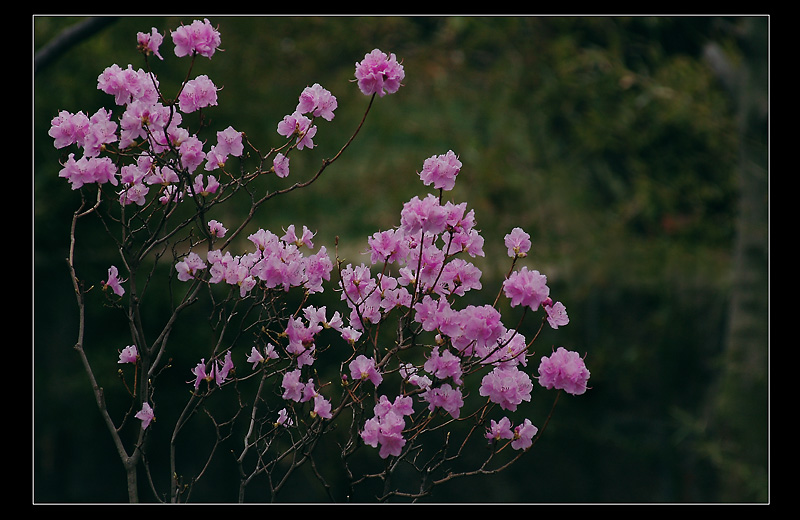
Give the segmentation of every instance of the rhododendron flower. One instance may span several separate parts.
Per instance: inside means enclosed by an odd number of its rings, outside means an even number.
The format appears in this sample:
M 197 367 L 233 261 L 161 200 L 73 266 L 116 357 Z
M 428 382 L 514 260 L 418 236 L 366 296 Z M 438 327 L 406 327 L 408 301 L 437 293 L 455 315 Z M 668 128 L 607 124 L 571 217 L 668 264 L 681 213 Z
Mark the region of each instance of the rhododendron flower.
M 120 354 L 118 363 L 135 363 L 138 359 L 138 351 L 135 345 L 131 345 L 124 348 Z
M 200 385 L 203 380 L 210 382 L 214 380 L 214 376 L 215 368 L 212 361 L 211 368 L 211 372 L 207 372 L 204 357 L 191 371 L 195 376 L 194 386 L 196 391 Z
M 354 360 L 350 362 L 349 366 L 351 377 L 355 380 L 370 380 L 376 388 L 382 382 L 382 376 L 378 370 L 374 359 L 362 355 L 360 355 Z
M 259 363 L 263 363 L 268 359 L 276 359 L 279 357 L 275 349 L 274 345 L 268 344 L 263 355 L 256 345 L 252 347 L 250 354 L 247 359 L 247 362 L 253 363 L 253 369 L 255 369 Z
M 111 120 L 111 112 L 101 108 L 89 119 L 89 125 L 80 145 L 84 148 L 84 157 L 94 157 L 98 156 L 106 144 L 112 143 L 117 141 L 117 137 L 116 133 L 117 127 L 117 123 Z
M 585 393 L 590 373 L 586 367 L 584 361 L 577 352 L 569 351 L 560 346 L 550 357 L 543 357 L 538 368 L 539 375 L 538 380 L 540 385 L 548 389 L 562 389 L 571 394 L 578 395 Z
M 488 397 L 493 402 L 500 405 L 503 409 L 515 411 L 518 405 L 523 401 L 530 401 L 531 396 L 532 384 L 529 376 L 515 367 L 508 367 L 498 366 L 491 372 L 483 377 L 479 392 L 481 396 Z
M 421 397 L 429 403 L 429 410 L 433 411 L 438 407 L 442 408 L 451 415 L 454 419 L 458 419 L 460 415 L 460 410 L 463 405 L 462 391 L 458 388 L 453 388 L 450 384 L 446 383 L 436 388 L 428 388 Z
M 238 157 L 242 155 L 243 151 L 243 141 L 242 132 L 235 130 L 232 126 L 228 126 L 225 130 L 217 132 L 217 142 L 216 149 L 221 153 Z
M 424 370 L 439 379 L 444 379 L 450 376 L 454 383 L 458 385 L 462 384 L 461 376 L 462 370 L 460 363 L 460 358 L 445 348 L 440 354 L 438 345 L 432 351 L 430 356 L 424 365 Z
M 197 271 L 207 268 L 207 266 L 200 256 L 193 252 L 190 252 L 185 259 L 177 263 L 175 267 L 178 274 L 178 279 L 182 281 L 187 281 L 195 277 Z
M 232 355 L 229 349 L 226 354 L 222 363 L 218 364 L 217 368 L 215 372 L 215 380 L 217 385 L 221 386 L 227 379 L 229 372 L 234 369 L 234 365 L 232 361 Z
M 278 418 L 275 424 L 276 426 L 281 425 L 285 427 L 291 427 L 293 424 L 293 420 L 288 415 L 286 408 L 282 408 L 278 413 Z
M 322 396 L 318 394 L 314 396 L 314 407 L 311 413 L 312 417 L 318 416 L 327 419 L 331 419 L 332 417 L 331 409 L 332 407 L 330 402 Z
M 282 387 L 284 390 L 282 398 L 298 402 L 302 399 L 302 393 L 305 385 L 300 381 L 301 371 L 299 368 L 285 374 L 282 379 Z
M 397 92 L 404 77 L 404 70 L 402 64 L 397 61 L 395 54 L 388 55 L 376 48 L 370 53 L 366 54 L 362 61 L 356 63 L 355 75 L 359 88 L 363 94 L 368 95 L 376 94 L 380 97 Z
M 88 116 L 82 112 L 71 114 L 69 111 L 61 110 L 58 115 L 51 120 L 51 127 L 47 134 L 54 139 L 54 144 L 55 148 L 60 149 L 76 143 L 82 146 L 84 138 L 88 131 L 90 121 Z
M 105 69 L 98 77 L 97 88 L 105 93 L 115 97 L 115 103 L 120 106 L 129 104 L 134 101 L 141 101 L 147 104 L 155 104 L 158 100 L 157 79 L 142 69 L 136 70 L 129 64 L 126 69 L 122 69 L 118 65 L 114 64 Z
M 514 433 L 511 428 L 511 422 L 507 417 L 503 417 L 498 423 L 493 418 L 490 422 L 490 426 L 485 435 L 487 439 L 491 440 L 510 439 L 514 439 Z
M 203 181 L 204 177 L 203 174 L 198 174 L 193 182 L 192 191 L 197 195 L 207 196 L 216 193 L 220 185 L 216 177 L 212 175 L 208 175 L 206 184 L 204 186 Z
M 179 95 L 179 108 L 184 113 L 191 113 L 199 109 L 217 105 L 217 88 L 207 75 L 201 75 L 196 78 L 188 81 L 184 86 Z
M 119 277 L 118 269 L 113 265 L 109 267 L 107 275 L 107 280 L 102 281 L 103 289 L 110 288 L 118 296 L 124 295 L 125 291 L 121 284 Z
M 522 258 L 526 256 L 531 246 L 530 235 L 517 226 L 510 233 L 505 236 L 504 241 L 507 248 L 509 257 L 514 258 Z
M 300 96 L 296 111 L 302 114 L 311 113 L 316 117 L 322 117 L 330 122 L 334 117 L 333 111 L 337 108 L 338 103 L 336 97 L 316 82 L 313 86 L 305 88 Z
M 203 150 L 203 144 L 196 136 L 192 136 L 181 142 L 178 149 L 181 159 L 181 164 L 191 172 L 194 172 L 199 165 L 205 160 L 206 154 Z
M 71 185 L 73 190 L 80 189 L 83 185 L 94 183 L 103 184 L 108 182 L 116 186 L 118 183 L 116 176 L 117 171 L 115 165 L 109 157 L 88 157 L 84 156 L 76 161 L 73 154 L 71 153 L 59 173 L 59 177 L 66 178 Z
M 145 198 L 149 191 L 148 187 L 142 183 L 136 183 L 131 185 L 119 192 L 119 200 L 122 205 L 136 204 L 142 206 L 146 202 Z
M 209 220 L 208 224 L 211 235 L 219 238 L 223 238 L 227 233 L 227 229 L 219 222 L 215 220 Z
M 138 49 L 147 54 L 152 53 L 161 60 L 163 60 L 163 58 L 159 52 L 159 48 L 163 40 L 163 36 L 159 33 L 155 27 L 153 27 L 150 33 L 140 32 L 137 33 L 137 39 Z
M 450 149 L 446 154 L 430 157 L 424 161 L 423 168 L 419 174 L 421 179 L 425 185 L 433 185 L 434 189 L 452 190 L 454 186 L 456 178 L 460 171 L 462 164 L 454 152 Z
M 285 235 L 280 239 L 288 244 L 293 244 L 298 247 L 307 246 L 309 249 L 314 247 L 312 240 L 315 234 L 310 231 L 306 226 L 303 226 L 303 233 L 298 237 L 296 233 L 294 224 L 291 224 L 287 229 Z
M 514 271 L 503 283 L 503 289 L 505 294 L 511 301 L 511 306 L 514 307 L 520 305 L 526 306 L 535 311 L 545 300 L 549 295 L 549 290 L 546 277 L 535 270 L 528 270 L 527 266 L 523 266 L 519 271 Z
M 538 431 L 538 428 L 532 424 L 530 420 L 525 418 L 523 424 L 517 425 L 514 429 L 514 433 L 513 437 L 514 439 L 510 445 L 516 450 L 524 450 L 528 448 L 532 445 L 532 439 Z
M 278 153 L 273 160 L 273 170 L 278 177 L 283 178 L 287 177 L 289 174 L 289 157 L 288 157 L 281 153 Z
M 135 418 L 142 420 L 142 429 L 145 430 L 149 426 L 151 422 L 155 420 L 154 412 L 148 402 L 144 402 L 141 410 L 135 414 Z
M 404 416 L 413 414 L 413 402 L 411 397 L 397 396 L 394 402 L 390 402 L 385 395 L 381 395 L 378 402 L 373 409 L 375 416 L 366 421 L 361 436 L 365 443 L 373 447 L 380 446 L 379 456 L 384 459 L 391 455 L 396 456 L 400 455 L 406 442 L 402 435 L 405 424 Z
M 212 27 L 208 19 L 204 19 L 204 21 L 195 20 L 191 25 L 187 26 L 181 25 L 177 30 L 170 32 L 175 46 L 175 56 L 182 57 L 195 53 L 210 59 L 213 55 L 221 42 L 220 33 Z
M 545 301 L 544 306 L 547 316 L 547 321 L 553 329 L 556 329 L 560 326 L 568 325 L 569 321 L 565 306 L 560 302 L 551 303 L 553 302 L 548 297 L 548 301 Z
M 313 148 L 314 144 L 312 138 L 316 135 L 317 128 L 309 118 L 297 111 L 290 115 L 286 115 L 278 125 L 277 130 L 279 134 L 288 138 L 295 136 L 297 149 L 302 150 L 306 147 Z

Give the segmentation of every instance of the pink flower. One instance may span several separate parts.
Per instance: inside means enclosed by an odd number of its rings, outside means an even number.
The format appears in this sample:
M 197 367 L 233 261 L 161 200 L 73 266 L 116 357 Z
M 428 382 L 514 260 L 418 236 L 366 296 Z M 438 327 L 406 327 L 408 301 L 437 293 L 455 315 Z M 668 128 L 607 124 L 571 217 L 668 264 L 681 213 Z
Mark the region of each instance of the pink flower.
M 214 366 L 212 361 L 212 369 L 210 373 L 207 374 L 204 357 L 191 371 L 195 376 L 194 386 L 196 391 L 200 385 L 203 380 L 210 382 L 214 380 Z
M 137 42 L 139 50 L 147 54 L 151 53 L 158 57 L 161 61 L 163 58 L 159 52 L 159 48 L 163 40 L 163 36 L 159 33 L 155 27 L 153 27 L 151 33 L 139 32 L 137 34 Z
M 182 165 L 192 172 L 201 164 L 206 157 L 206 155 L 202 148 L 202 143 L 196 136 L 192 136 L 180 143 L 179 150 Z
M 73 190 L 79 189 L 85 184 L 89 184 L 94 183 L 103 184 L 108 182 L 116 186 L 118 183 L 116 176 L 117 171 L 114 163 L 107 157 L 88 157 L 84 156 L 76 161 L 73 154 L 69 154 L 67 161 L 63 166 L 59 173 L 59 177 L 67 179 Z
M 124 205 L 135 204 L 142 206 L 146 202 L 145 198 L 149 191 L 148 187 L 141 183 L 135 183 L 120 191 L 119 196 L 120 203 Z
M 376 388 L 382 382 L 382 376 L 378 370 L 374 359 L 362 355 L 360 355 L 354 360 L 350 362 L 349 367 L 352 379 L 357 380 L 370 380 Z
M 149 426 L 151 422 L 155 420 L 154 412 L 149 403 L 145 402 L 144 401 L 142 409 L 134 417 L 142 421 L 142 429 L 145 430 Z
M 461 390 L 458 388 L 453 388 L 450 384 L 446 383 L 437 388 L 429 388 L 423 393 L 422 398 L 428 402 L 430 411 L 434 411 L 436 407 L 441 407 L 451 415 L 454 419 L 458 419 L 460 414 L 460 409 L 464 405 Z
M 291 417 L 289 417 L 286 408 L 284 408 L 279 411 L 277 420 L 275 424 L 276 426 L 281 425 L 285 427 L 289 427 L 293 425 L 293 421 Z
M 526 256 L 531 246 L 530 235 L 517 226 L 510 233 L 506 235 L 504 240 L 507 248 L 509 257 L 514 258 L 521 258 Z
M 263 355 L 256 346 L 252 347 L 250 354 L 247 359 L 247 362 L 253 363 L 253 369 L 255 369 L 259 364 L 264 362 L 268 359 L 276 359 L 279 357 L 275 349 L 274 345 L 268 344 Z
M 331 409 L 331 403 L 322 396 L 318 394 L 314 396 L 314 407 L 311 413 L 312 417 L 318 416 L 323 418 L 328 419 L 332 418 Z
M 175 267 L 178 274 L 178 280 L 185 281 L 195 278 L 197 271 L 204 269 L 208 266 L 202 261 L 200 256 L 193 252 L 190 252 L 185 259 L 177 263 Z
M 514 433 L 511 429 L 511 421 L 506 417 L 504 417 L 498 422 L 491 420 L 491 424 L 485 435 L 487 439 L 491 440 L 510 439 L 514 439 Z
M 563 326 L 569 324 L 569 319 L 564 305 L 560 302 L 555 302 L 553 305 L 552 300 L 549 299 L 544 302 L 544 308 L 546 312 L 548 322 L 553 329 L 557 329 L 559 326 Z
M 88 132 L 90 121 L 88 117 L 82 112 L 74 114 L 61 110 L 58 115 L 51 120 L 51 127 L 47 134 L 54 139 L 54 146 L 58 149 L 77 143 L 82 146 L 84 138 Z
M 316 133 L 317 127 L 311 124 L 311 120 L 296 110 L 292 115 L 286 115 L 278 125 L 277 130 L 279 134 L 288 138 L 296 137 L 296 145 L 298 150 L 302 150 L 306 147 L 313 148 L 314 144 L 312 140 Z
M 171 32 L 172 38 L 175 45 L 175 54 L 179 57 L 183 57 L 195 53 L 208 58 L 212 57 L 221 42 L 220 34 L 217 30 L 213 28 L 208 20 L 206 19 L 202 22 L 196 19 L 190 26 L 182 26 Z
M 303 114 L 307 113 L 311 113 L 316 117 L 322 117 L 330 122 L 334 117 L 333 111 L 337 108 L 337 99 L 327 90 L 316 83 L 313 86 L 305 88 L 300 96 L 296 111 Z
M 210 220 L 208 224 L 211 235 L 219 238 L 223 238 L 227 233 L 227 229 L 219 222 L 215 220 Z
M 446 154 L 430 157 L 424 161 L 423 168 L 419 174 L 421 179 L 425 185 L 432 185 L 436 189 L 449 190 L 453 189 L 456 178 L 460 171 L 462 164 L 451 149 Z
M 452 378 L 454 383 L 458 385 L 462 384 L 461 376 L 462 370 L 460 363 L 460 358 L 446 349 L 439 353 L 439 347 L 435 346 L 429 358 L 424 365 L 424 370 L 439 379 L 444 379 L 448 377 Z
M 535 270 L 528 270 L 527 266 L 523 266 L 521 270 L 513 272 L 503 283 L 503 289 L 506 296 L 511 300 L 511 307 L 519 305 L 527 306 L 536 311 L 541 303 L 542 304 L 549 295 L 549 289 L 546 284 L 547 278 Z
M 215 372 L 215 378 L 217 386 L 221 386 L 227 378 L 230 370 L 234 369 L 234 365 L 233 365 L 231 352 L 229 349 L 226 354 L 222 363 L 217 365 L 217 369 Z
M 523 423 L 515 427 L 514 430 L 513 440 L 511 446 L 516 450 L 524 450 L 529 448 L 532 444 L 532 439 L 538 431 L 538 428 L 532 424 L 530 420 L 526 418 Z
M 396 396 L 394 403 L 390 402 L 386 396 L 382 395 L 374 408 L 374 417 L 366 421 L 361 436 L 365 443 L 375 448 L 380 445 L 379 456 L 384 459 L 391 455 L 397 456 L 401 454 L 402 449 L 406 442 L 402 435 L 405 424 L 404 416 L 413 414 L 412 401 L 410 397 Z
M 184 113 L 190 113 L 202 108 L 209 106 L 217 106 L 217 88 L 207 75 L 201 75 L 196 78 L 188 81 L 184 86 L 179 95 L 179 108 Z
M 283 178 L 287 177 L 289 174 L 289 158 L 282 153 L 278 153 L 275 157 L 273 161 L 273 170 L 278 177 Z
M 504 367 L 500 366 L 495 368 L 492 372 L 483 377 L 479 392 L 481 396 L 488 397 L 493 402 L 500 405 L 503 409 L 515 411 L 518 405 L 523 401 L 530 401 L 532 386 L 529 376 L 515 367 Z
M 117 123 L 111 120 L 111 112 L 101 108 L 90 118 L 88 127 L 83 139 L 82 145 L 84 149 L 84 155 L 87 157 L 96 157 L 104 148 L 106 144 L 112 143 L 117 141 L 117 137 L 116 133 L 117 127 Z
M 195 178 L 192 188 L 195 194 L 205 196 L 216 193 L 220 186 L 218 181 L 214 175 L 208 175 L 206 185 L 203 184 L 203 174 L 198 174 Z
M 377 48 L 370 53 L 365 55 L 364 60 L 356 63 L 355 76 L 362 94 L 369 95 L 377 94 L 381 97 L 388 93 L 395 93 L 399 88 L 404 77 L 404 70 L 402 64 L 397 61 L 396 57 L 393 53 L 388 56 Z
M 538 380 L 540 385 L 548 389 L 562 389 L 573 395 L 582 395 L 586 390 L 590 372 L 586 367 L 584 361 L 577 352 L 569 351 L 560 346 L 550 357 L 543 357 L 538 368 L 539 375 Z
M 138 359 L 138 353 L 137 349 L 135 345 L 131 345 L 124 348 L 120 354 L 118 363 L 135 363 Z
M 111 288 L 114 293 L 118 296 L 122 296 L 125 292 L 124 288 L 122 288 L 121 283 L 122 283 L 119 279 L 118 269 L 113 265 L 108 268 L 108 279 L 102 282 L 104 290 L 107 288 Z
M 305 385 L 300 381 L 301 373 L 299 368 L 291 372 L 287 372 L 283 377 L 282 382 L 282 387 L 284 390 L 282 398 L 298 402 L 302 399 L 302 393 Z
M 295 227 L 292 223 L 287 229 L 285 235 L 280 239 L 288 244 L 293 244 L 298 247 L 307 246 L 309 249 L 314 247 L 312 239 L 315 235 L 305 226 L 303 226 L 303 231 L 299 238 L 295 231 Z
M 148 104 L 156 103 L 158 99 L 158 93 L 156 89 L 158 85 L 153 76 L 141 69 L 135 71 L 130 63 L 126 69 L 122 69 L 115 64 L 106 68 L 98 77 L 98 89 L 115 97 L 115 103 L 120 106 L 128 104 L 134 101 L 142 101 Z
M 228 126 L 225 130 L 217 132 L 217 144 L 216 148 L 220 153 L 232 155 L 237 157 L 242 155 L 243 151 L 242 132 L 236 131 L 232 126 Z

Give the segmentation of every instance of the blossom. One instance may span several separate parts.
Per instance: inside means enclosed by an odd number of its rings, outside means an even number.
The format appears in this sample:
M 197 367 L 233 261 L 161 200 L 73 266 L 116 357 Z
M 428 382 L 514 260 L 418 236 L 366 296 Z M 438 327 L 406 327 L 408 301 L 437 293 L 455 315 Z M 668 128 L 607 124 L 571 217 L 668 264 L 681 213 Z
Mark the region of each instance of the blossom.
M 439 353 L 439 348 L 438 346 L 433 349 L 429 358 L 424 365 L 424 370 L 439 379 L 451 377 L 456 384 L 462 384 L 461 378 L 462 372 L 460 362 L 460 358 L 445 348 L 444 352 Z
M 204 269 L 208 266 L 202 261 L 200 256 L 193 252 L 190 252 L 185 259 L 177 263 L 175 267 L 178 274 L 178 279 L 182 281 L 187 281 L 195 277 L 197 271 Z
M 226 354 L 222 363 L 217 365 L 217 368 L 215 372 L 215 380 L 218 386 L 221 386 L 227 378 L 230 371 L 234 369 L 234 365 L 232 361 L 231 350 L 227 350 Z
M 518 425 L 514 428 L 513 440 L 511 446 L 516 450 L 524 450 L 528 448 L 532 445 L 532 438 L 538 432 L 538 428 L 532 424 L 530 420 L 526 418 L 522 424 Z
M 289 244 L 293 244 L 299 247 L 304 245 L 310 248 L 314 247 L 312 240 L 311 240 L 315 235 L 304 225 L 302 234 L 298 237 L 296 233 L 294 223 L 287 228 L 285 235 L 280 239 Z
M 131 345 L 124 348 L 120 354 L 118 363 L 135 363 L 138 359 L 138 353 L 137 349 L 135 345 Z
M 108 279 L 102 282 L 104 291 L 107 288 L 111 288 L 114 293 L 118 296 L 122 296 L 125 292 L 124 288 L 121 286 L 121 282 L 119 279 L 119 275 L 117 267 L 112 265 L 108 270 Z
M 281 425 L 285 427 L 289 427 L 293 425 L 293 421 L 291 417 L 289 417 L 286 408 L 282 408 L 278 413 L 278 418 L 275 424 L 276 426 Z
M 120 106 L 128 104 L 134 101 L 142 101 L 148 104 L 153 104 L 158 100 L 157 79 L 142 69 L 134 70 L 130 64 L 124 69 L 115 64 L 105 68 L 98 77 L 97 88 L 105 93 L 115 97 L 115 103 Z
M 138 49 L 147 54 L 151 53 L 158 57 L 161 61 L 163 58 L 159 52 L 159 48 L 163 40 L 163 36 L 159 33 L 155 27 L 153 27 L 151 33 L 139 32 L 137 34 L 137 39 Z
M 567 325 L 569 321 L 565 306 L 560 302 L 551 303 L 553 302 L 549 298 L 545 302 L 544 306 L 547 316 L 547 321 L 553 329 L 557 329 L 560 326 Z
M 301 401 L 304 384 L 300 381 L 301 373 L 299 368 L 285 374 L 282 379 L 282 387 L 284 390 L 282 398 L 292 400 L 297 402 Z
M 411 397 L 398 396 L 391 403 L 385 395 L 381 395 L 378 402 L 373 409 L 375 416 L 366 421 L 361 436 L 365 443 L 373 447 L 380 446 L 379 456 L 384 459 L 391 455 L 396 456 L 400 455 L 406 442 L 402 435 L 405 424 L 404 416 L 413 414 L 412 402 Z
M 135 418 L 142 420 L 142 429 L 144 430 L 148 427 L 151 422 L 155 420 L 154 412 L 149 403 L 144 402 L 141 410 L 135 414 Z
M 388 55 L 376 48 L 370 53 L 366 54 L 362 61 L 356 63 L 355 76 L 362 94 L 369 95 L 378 94 L 381 98 L 387 93 L 391 94 L 397 92 L 404 77 L 404 70 L 402 64 L 397 61 L 395 54 Z
M 243 152 L 242 132 L 235 130 L 232 126 L 228 126 L 225 130 L 217 132 L 217 143 L 216 150 L 225 155 L 241 156 Z
M 312 138 L 316 135 L 317 128 L 308 117 L 297 111 L 292 114 L 284 116 L 283 120 L 278 124 L 277 128 L 278 134 L 290 138 L 295 136 L 297 149 L 301 150 L 306 147 L 313 148 L 314 144 Z
M 265 350 L 264 354 L 255 346 L 253 346 L 249 355 L 247 359 L 247 362 L 253 363 L 253 369 L 255 369 L 259 363 L 263 363 L 268 359 L 275 359 L 279 357 L 275 349 L 274 345 L 268 344 Z
M 500 405 L 503 409 L 515 411 L 518 405 L 523 401 L 530 401 L 532 386 L 530 378 L 526 373 L 519 370 L 514 366 L 508 367 L 498 366 L 491 372 L 483 377 L 479 391 L 480 395 L 487 397 L 493 402 Z
M 181 25 L 177 30 L 170 32 L 175 46 L 175 54 L 179 57 L 183 57 L 195 53 L 210 59 L 213 55 L 221 42 L 220 33 L 212 27 L 207 18 L 203 22 L 196 20 L 188 26 Z
M 419 174 L 421 179 L 425 185 L 433 185 L 434 189 L 452 190 L 454 186 L 456 178 L 460 171 L 462 164 L 451 149 L 446 154 L 430 157 L 424 161 L 423 168 Z
M 584 361 L 577 352 L 568 351 L 563 347 L 559 347 L 551 356 L 542 358 L 538 369 L 539 375 L 538 380 L 540 385 L 548 389 L 562 389 L 573 395 L 582 395 L 586 390 L 590 372 L 586 367 Z
M 194 79 L 187 81 L 179 95 L 179 108 L 184 113 L 190 113 L 202 108 L 217 105 L 217 88 L 207 75 L 200 75 Z
M 514 258 L 521 258 L 526 256 L 531 246 L 530 235 L 517 226 L 510 233 L 505 236 L 504 241 L 507 248 L 509 257 Z
M 191 371 L 195 376 L 194 386 L 196 391 L 200 385 L 203 380 L 210 382 L 214 380 L 214 366 L 212 361 L 212 368 L 210 373 L 206 371 L 205 361 L 204 357 Z
M 376 388 L 382 381 L 382 376 L 378 370 L 375 362 L 373 358 L 368 358 L 362 354 L 352 361 L 349 365 L 351 376 L 354 380 L 370 380 Z
M 507 417 L 503 417 L 498 423 L 493 418 L 490 422 L 490 426 L 487 430 L 485 437 L 490 440 L 510 439 L 514 439 L 514 433 L 511 429 L 511 422 Z
M 331 403 L 321 395 L 317 394 L 314 398 L 314 407 L 311 413 L 312 417 L 318 416 L 322 418 L 328 419 L 332 418 L 331 407 L 332 409 Z
M 80 144 L 83 146 L 85 157 L 96 157 L 104 148 L 106 144 L 112 143 L 117 141 L 117 137 L 116 133 L 117 127 L 117 123 L 111 120 L 112 112 L 101 107 L 89 120 L 89 124 Z
M 312 86 L 304 89 L 300 96 L 296 111 L 303 114 L 307 113 L 311 113 L 316 117 L 322 117 L 330 122 L 334 117 L 333 111 L 337 108 L 338 103 L 336 97 L 320 85 L 316 83 Z
M 436 388 L 428 388 L 421 397 L 429 403 L 429 410 L 432 411 L 439 406 L 446 411 L 455 419 L 459 418 L 461 408 L 464 404 L 460 388 L 453 388 L 450 384 L 446 383 Z
M 150 189 L 141 182 L 137 182 L 128 186 L 119 192 L 119 199 L 121 204 L 126 205 L 132 204 L 134 203 L 140 206 L 144 205 L 146 196 Z
M 192 136 L 181 142 L 178 148 L 181 159 L 181 164 L 189 170 L 189 172 L 193 172 L 203 161 L 206 157 L 206 153 L 202 150 L 203 144 L 196 136 Z
M 118 183 L 116 176 L 116 166 L 109 157 L 90 157 L 84 156 L 77 160 L 74 159 L 74 154 L 70 153 L 66 162 L 63 166 L 59 173 L 59 177 L 64 178 L 70 183 L 73 190 L 80 189 L 83 185 L 94 183 L 103 184 L 108 182 L 116 186 Z
M 281 153 L 278 153 L 273 160 L 273 170 L 278 177 L 283 178 L 287 177 L 289 174 L 289 157 L 288 157 Z
M 81 111 L 75 114 L 62 110 L 51 121 L 51 127 L 47 134 L 54 139 L 54 144 L 55 148 L 60 149 L 76 143 L 82 146 L 83 140 L 88 131 L 90 121 L 88 116 Z
M 546 283 L 546 277 L 535 270 L 528 270 L 527 266 L 523 266 L 520 270 L 512 273 L 503 283 L 503 289 L 506 296 L 511 300 L 511 307 L 519 305 L 528 306 L 533 310 L 537 310 L 540 304 L 545 301 L 549 294 L 549 289 Z
M 227 229 L 219 222 L 215 220 L 211 220 L 208 222 L 209 230 L 212 235 L 217 237 L 222 238 L 226 235 Z

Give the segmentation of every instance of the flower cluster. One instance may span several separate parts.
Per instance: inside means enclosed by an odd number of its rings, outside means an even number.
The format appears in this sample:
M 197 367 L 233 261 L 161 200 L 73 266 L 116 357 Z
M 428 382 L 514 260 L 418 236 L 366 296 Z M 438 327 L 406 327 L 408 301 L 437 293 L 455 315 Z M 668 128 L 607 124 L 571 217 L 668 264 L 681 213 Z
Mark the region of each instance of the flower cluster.
M 380 97 L 397 92 L 405 75 L 404 68 L 393 53 L 389 55 L 375 48 L 371 53 L 366 54 L 362 61 L 356 63 L 355 75 L 359 88 L 363 94 L 368 95 L 376 94 Z
M 366 421 L 361 436 L 365 443 L 373 447 L 379 447 L 379 456 L 384 459 L 391 455 L 398 456 L 406 442 L 402 434 L 405 427 L 405 416 L 413 414 L 413 401 L 411 397 L 403 396 L 397 396 L 392 403 L 385 395 L 381 395 L 373 410 L 374 416 Z
M 590 372 L 586 367 L 584 361 L 577 352 L 568 351 L 563 347 L 559 347 L 551 356 L 542 358 L 538 370 L 539 376 L 538 381 L 544 387 L 550 389 L 561 389 L 573 395 L 582 395 L 587 389 L 587 382 L 590 376 Z

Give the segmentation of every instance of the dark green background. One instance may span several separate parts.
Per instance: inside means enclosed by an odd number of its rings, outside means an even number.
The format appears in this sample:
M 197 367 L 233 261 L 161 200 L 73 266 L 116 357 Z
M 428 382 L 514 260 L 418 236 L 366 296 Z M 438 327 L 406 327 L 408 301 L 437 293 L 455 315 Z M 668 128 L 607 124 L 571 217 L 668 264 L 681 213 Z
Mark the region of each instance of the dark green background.
M 533 246 L 526 264 L 545 273 L 554 295 L 566 304 L 571 323 L 539 341 L 539 351 L 558 344 L 588 354 L 591 391 L 562 401 L 544 439 L 519 464 L 498 477 L 457 481 L 436 491 L 433 502 L 764 502 L 768 500 L 768 194 L 766 123 L 768 18 L 668 17 L 217 17 L 210 21 L 220 29 L 223 51 L 198 62 L 192 74 L 208 74 L 221 90 L 219 106 L 207 111 L 217 129 L 231 124 L 264 149 L 279 143 L 276 122 L 293 110 L 302 87 L 319 82 L 339 98 L 335 121 L 319 123 L 318 147 L 292 162 L 292 180 L 307 178 L 322 158 L 332 156 L 357 124 L 368 101 L 351 81 L 355 63 L 375 47 L 402 58 L 407 78 L 398 93 L 377 100 L 363 130 L 347 153 L 311 188 L 274 201 L 261 211 L 254 225 L 276 230 L 293 223 L 317 231 L 316 244 L 330 247 L 339 235 L 341 253 L 356 261 L 371 232 L 398 224 L 402 202 L 427 192 L 416 174 L 427 157 L 453 150 L 464 164 L 451 198 L 474 208 L 486 245 L 483 284 L 492 295 L 508 266 L 501 238 L 517 225 L 531 233 Z M 109 64 L 143 66 L 135 47 L 135 33 L 156 27 L 164 34 L 192 18 L 124 17 L 79 44 L 35 75 L 33 95 L 34 345 L 33 501 L 39 502 L 125 502 L 124 474 L 97 413 L 89 386 L 74 352 L 77 314 L 65 263 L 70 219 L 79 198 L 58 175 L 60 154 L 47 135 L 50 120 L 60 110 L 92 112 L 114 101 L 96 88 L 97 75 Z M 86 348 L 97 363 L 111 351 L 107 386 L 117 386 L 113 322 L 91 315 L 109 325 L 91 331 Z M 34 52 L 82 18 L 33 17 Z M 86 230 L 84 265 L 101 279 L 115 252 L 101 249 L 103 240 Z M 167 37 L 161 50 L 166 62 L 152 62 L 163 86 L 176 85 L 186 72 Z M 231 501 L 225 485 L 212 483 L 199 500 Z M 285 500 L 319 500 L 304 481 Z M 709 48 L 721 51 L 734 73 L 709 60 Z M 217 215 L 221 220 L 238 218 L 233 212 Z

